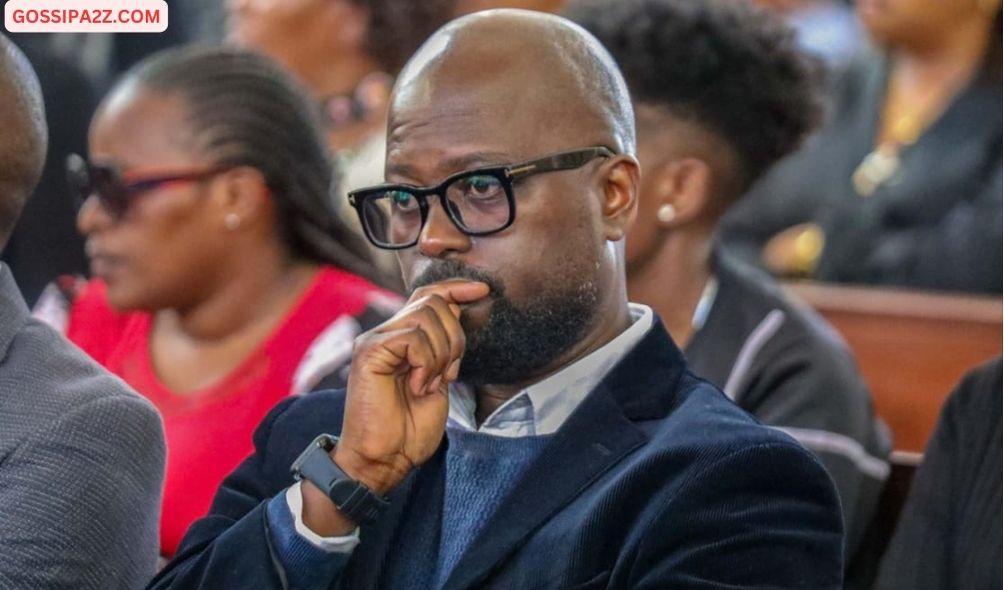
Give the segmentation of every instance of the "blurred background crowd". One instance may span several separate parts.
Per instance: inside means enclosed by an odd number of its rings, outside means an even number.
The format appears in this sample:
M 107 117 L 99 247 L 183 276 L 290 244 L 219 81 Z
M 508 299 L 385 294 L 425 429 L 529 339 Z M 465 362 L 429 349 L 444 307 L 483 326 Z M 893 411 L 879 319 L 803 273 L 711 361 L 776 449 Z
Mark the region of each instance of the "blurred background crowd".
M 757 1 L 773 36 L 707 35 L 713 17 L 685 5 L 641 15 L 615 0 L 170 0 L 170 26 L 164 34 L 11 34 L 41 78 L 50 135 L 45 170 L 2 256 L 34 311 L 154 403 L 164 417 L 169 451 L 160 550 L 170 557 L 190 523 L 205 513 L 218 482 L 249 452 L 251 432 L 272 405 L 290 394 L 343 384 L 352 337 L 391 314 L 402 294 L 394 253 L 370 247 L 347 193 L 382 181 L 388 103 L 398 70 L 432 32 L 457 15 L 502 6 L 564 13 L 601 39 L 624 71 L 635 102 L 644 193 L 626 250 L 631 298 L 655 308 L 694 368 L 763 421 L 786 429 L 820 456 L 838 485 L 848 525 L 848 559 L 875 542 L 874 514 L 888 509 L 889 483 L 899 472 L 891 450 L 923 451 L 948 387 L 932 400 L 883 401 L 871 396 L 911 396 L 881 377 L 894 369 L 897 340 L 874 341 L 887 327 L 873 317 L 921 307 L 904 339 L 929 342 L 928 352 L 943 360 L 967 320 L 989 330 L 996 342 L 933 368 L 947 384 L 961 377 L 961 369 L 999 353 L 1002 277 L 1001 0 L 763 0 Z M 143 60 L 166 49 L 193 45 L 230 46 L 264 55 L 277 66 L 241 57 Z M 996 396 L 996 423 L 996 499 L 1000 517 L 1000 363 L 995 379 L 979 381 Z M 915 567 L 915 551 L 896 549 L 883 581 L 896 588 L 895 568 Z M 894 412 L 905 405 L 934 405 L 922 430 Z M 279 90 L 286 75 L 303 87 L 311 105 L 289 102 Z M 850 582 L 875 578 L 876 559 L 849 562 Z M 227 196 L 204 198 L 219 174 L 226 174 Z M 917 532 L 896 536 L 900 545 L 921 542 Z M 798 46 L 799 61 L 785 56 L 790 43 Z M 209 460 L 205 440 L 218 441 Z M 784 296 L 769 274 L 787 284 Z
M 942 291 L 1001 292 L 999 103 L 1000 97 L 1000 13 L 995 0 L 944 2 L 870 0 L 853 3 L 834 0 L 763 0 L 759 2 L 791 24 L 805 53 L 818 59 L 818 82 L 826 97 L 821 125 L 807 142 L 757 182 L 721 222 L 720 240 L 743 258 L 784 277 L 809 277 L 828 282 L 889 285 Z M 63 177 L 66 155 L 85 152 L 87 128 L 97 102 L 130 66 L 164 48 L 192 43 L 231 44 L 263 53 L 280 63 L 307 88 L 322 112 L 325 135 L 341 166 L 343 192 L 382 180 L 384 111 L 396 71 L 430 33 L 455 15 L 502 5 L 560 12 L 564 1 L 497 2 L 468 0 L 321 2 L 302 0 L 176 1 L 170 3 L 170 27 L 163 35 L 22 34 L 11 37 L 27 53 L 42 78 L 52 134 L 44 179 L 4 255 L 30 303 L 58 275 L 83 273 L 87 269 L 82 237 L 75 226 L 76 209 Z M 332 204 L 357 232 L 355 215 L 337 195 Z M 374 254 L 376 267 L 393 276 L 393 261 L 385 254 Z

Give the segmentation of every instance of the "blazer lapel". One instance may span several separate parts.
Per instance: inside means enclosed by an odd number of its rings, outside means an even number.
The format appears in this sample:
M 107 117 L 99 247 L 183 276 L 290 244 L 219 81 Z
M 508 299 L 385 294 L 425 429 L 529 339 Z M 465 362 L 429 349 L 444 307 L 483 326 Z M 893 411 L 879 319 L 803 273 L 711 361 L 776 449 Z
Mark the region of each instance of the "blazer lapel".
M 447 580 L 443 590 L 459 590 L 478 586 L 500 562 L 518 548 L 522 540 L 578 495 L 602 474 L 647 440 L 645 434 L 633 424 L 631 418 L 658 414 L 666 408 L 682 369 L 682 357 L 658 320 L 649 333 L 577 408 L 526 472 L 461 558 Z

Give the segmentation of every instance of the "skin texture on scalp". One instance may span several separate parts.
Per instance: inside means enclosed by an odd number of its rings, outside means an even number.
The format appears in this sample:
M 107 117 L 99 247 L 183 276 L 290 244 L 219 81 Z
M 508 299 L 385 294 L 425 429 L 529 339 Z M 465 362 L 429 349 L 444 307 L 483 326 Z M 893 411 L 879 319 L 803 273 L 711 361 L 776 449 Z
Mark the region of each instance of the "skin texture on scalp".
M 564 19 L 527 11 L 501 10 L 476 14 L 453 21 L 430 39 L 402 71 L 393 96 L 388 139 L 388 179 L 426 185 L 447 174 L 478 165 L 508 164 L 558 151 L 600 145 L 631 155 L 635 148 L 633 113 L 625 84 L 609 55 L 590 35 Z M 581 169 L 532 177 L 516 185 L 517 217 L 513 227 L 493 236 L 470 238 L 462 235 L 456 251 L 430 250 L 427 242 L 399 254 L 405 281 L 410 288 L 454 277 L 482 280 L 493 287 L 489 312 L 466 312 L 463 323 L 469 339 L 460 377 L 471 385 L 510 384 L 538 377 L 579 346 L 585 336 L 605 321 L 603 308 L 624 304 L 619 248 L 611 247 L 602 227 L 601 196 L 590 194 L 588 172 L 598 166 L 594 161 Z M 433 211 L 429 223 L 441 223 Z
M 424 102 L 426 106 L 472 102 L 471 109 L 504 99 L 516 100 L 509 105 L 510 114 L 526 127 L 547 126 L 548 134 L 558 133 L 557 139 L 604 140 L 618 153 L 634 153 L 634 120 L 627 88 L 613 59 L 592 35 L 565 19 L 531 11 L 500 9 L 473 14 L 455 20 L 441 29 L 420 48 L 399 75 L 391 105 L 390 140 L 408 124 L 408 115 Z M 522 138 L 536 146 L 542 143 L 540 135 L 528 134 Z M 488 120 L 484 125 L 503 127 L 506 121 Z
M 0 117 L 0 250 L 8 238 L 28 196 L 34 189 L 40 177 L 47 147 L 47 133 L 41 89 L 37 78 L 26 58 L 5 35 L 0 34 Z

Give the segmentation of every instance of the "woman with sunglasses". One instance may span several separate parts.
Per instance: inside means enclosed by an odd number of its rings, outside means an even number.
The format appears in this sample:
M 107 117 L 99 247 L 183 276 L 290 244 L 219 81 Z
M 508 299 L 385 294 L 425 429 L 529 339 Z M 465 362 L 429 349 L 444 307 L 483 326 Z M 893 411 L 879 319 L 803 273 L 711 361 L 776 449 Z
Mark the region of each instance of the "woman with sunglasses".
M 327 205 L 334 178 L 323 138 L 314 122 L 312 107 L 291 81 L 265 58 L 226 49 L 184 49 L 159 54 L 128 73 L 101 104 L 89 130 L 90 161 L 70 158 L 70 179 L 84 199 L 78 218 L 94 277 L 74 297 L 67 323 L 67 336 L 154 403 L 163 415 L 169 452 L 161 527 L 161 553 L 171 556 L 189 524 L 205 513 L 220 482 L 251 450 L 252 430 L 280 399 L 309 390 L 325 374 L 333 385 L 341 378 L 337 369 L 350 358 L 353 336 L 384 318 L 396 300 L 360 276 L 370 272 L 366 250 Z

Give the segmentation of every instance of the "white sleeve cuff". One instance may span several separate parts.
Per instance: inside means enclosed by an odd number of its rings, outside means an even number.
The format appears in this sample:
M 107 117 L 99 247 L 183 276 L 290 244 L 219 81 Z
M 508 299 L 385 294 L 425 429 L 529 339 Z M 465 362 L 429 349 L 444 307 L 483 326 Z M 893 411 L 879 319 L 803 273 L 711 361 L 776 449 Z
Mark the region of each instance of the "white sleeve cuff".
M 360 542 L 358 526 L 350 535 L 334 537 L 323 537 L 308 528 L 303 521 L 303 503 L 301 487 L 302 482 L 298 482 L 286 490 L 286 503 L 293 517 L 296 533 L 316 547 L 328 553 L 351 553 Z

